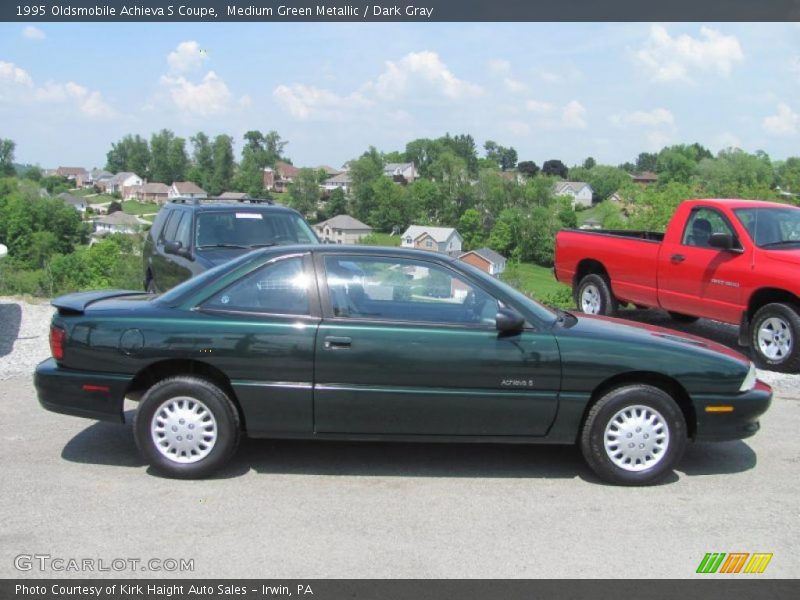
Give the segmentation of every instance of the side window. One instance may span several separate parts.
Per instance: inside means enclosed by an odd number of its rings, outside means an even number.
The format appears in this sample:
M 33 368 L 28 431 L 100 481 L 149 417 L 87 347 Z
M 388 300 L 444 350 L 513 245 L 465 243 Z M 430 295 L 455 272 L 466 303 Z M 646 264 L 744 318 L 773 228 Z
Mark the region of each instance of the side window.
M 494 327 L 498 306 L 497 300 L 448 269 L 430 262 L 392 258 L 327 256 L 324 261 L 331 305 L 334 316 L 342 318 L 371 319 L 396 321 L 459 324 L 482 324 Z
M 157 215 L 150 230 L 150 234 L 153 241 L 158 241 L 161 235 L 165 221 L 169 215 L 170 211 L 166 210 L 161 210 Z
M 183 215 L 182 211 L 174 210 L 171 216 L 165 225 L 164 232 L 162 235 L 162 240 L 166 242 L 174 241 L 179 224 Z
M 290 315 L 309 315 L 309 289 L 311 280 L 305 271 L 302 257 L 293 257 L 266 265 L 229 286 L 203 303 L 202 308 Z
M 718 211 L 708 208 L 700 208 L 693 211 L 688 220 L 684 231 L 682 243 L 689 246 L 703 247 L 710 248 L 709 239 L 712 233 L 725 233 L 735 236 L 734 232 L 725 219 Z
M 177 229 L 175 241 L 180 242 L 184 249 L 190 247 L 191 235 L 191 229 L 192 215 L 189 213 L 184 213 Z

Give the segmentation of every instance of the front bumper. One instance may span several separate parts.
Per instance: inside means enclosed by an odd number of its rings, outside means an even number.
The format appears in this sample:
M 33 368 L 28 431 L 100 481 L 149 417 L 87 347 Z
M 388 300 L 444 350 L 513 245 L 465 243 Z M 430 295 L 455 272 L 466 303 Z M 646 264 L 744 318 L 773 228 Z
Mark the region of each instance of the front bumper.
M 125 394 L 133 376 L 73 370 L 59 366 L 54 359 L 50 358 L 40 363 L 35 369 L 34 382 L 40 403 L 45 409 L 58 413 L 106 421 L 124 422 L 123 406 Z
M 742 439 L 753 435 L 760 429 L 759 417 L 766 412 L 771 403 L 773 394 L 770 386 L 759 380 L 753 390 L 732 396 L 693 396 L 697 422 L 695 441 L 722 441 Z M 733 412 L 707 412 L 707 407 L 718 407 L 729 406 L 733 407 Z

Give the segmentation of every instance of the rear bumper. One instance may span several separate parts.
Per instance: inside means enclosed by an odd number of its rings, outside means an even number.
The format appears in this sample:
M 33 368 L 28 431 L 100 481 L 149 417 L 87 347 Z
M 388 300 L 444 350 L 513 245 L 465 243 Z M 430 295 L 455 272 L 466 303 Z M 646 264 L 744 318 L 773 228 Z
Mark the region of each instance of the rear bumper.
M 759 417 L 766 412 L 771 403 L 773 394 L 770 386 L 759 380 L 754 389 L 748 392 L 731 396 L 702 396 L 693 398 L 697 416 L 696 441 L 722 441 L 742 439 L 754 435 L 760 428 Z M 707 412 L 708 407 L 733 406 L 733 412 Z
M 47 410 L 58 413 L 106 421 L 124 423 L 123 408 L 124 397 L 133 376 L 73 370 L 61 367 L 51 358 L 40 363 L 35 369 L 34 382 L 40 404 Z

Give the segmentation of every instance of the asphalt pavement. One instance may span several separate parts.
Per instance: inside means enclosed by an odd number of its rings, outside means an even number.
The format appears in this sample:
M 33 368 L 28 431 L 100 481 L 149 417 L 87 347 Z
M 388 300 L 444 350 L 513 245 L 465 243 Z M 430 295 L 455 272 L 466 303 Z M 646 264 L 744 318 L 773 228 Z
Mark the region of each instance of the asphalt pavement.
M 800 390 L 779 395 L 762 421 L 762 430 L 750 440 L 690 446 L 676 473 L 660 485 L 644 488 L 613 487 L 597 481 L 574 447 L 269 441 L 245 441 L 231 465 L 218 478 L 202 481 L 175 481 L 154 476 L 137 454 L 129 425 L 115 425 L 48 413 L 39 407 L 29 375 L 0 381 L 0 524 L 0 577 L 93 577 L 437 578 L 606 577 L 655 578 L 692 577 L 706 552 L 773 552 L 773 557 L 762 577 L 797 577 L 800 573 L 800 477 Z M 150 572 L 141 568 L 154 558 L 162 568 L 192 560 L 193 571 Z M 66 568 L 91 559 L 96 572 L 53 570 L 53 564 Z M 124 570 L 97 572 L 97 568 L 122 565 Z M 50 559 L 24 558 L 43 554 Z

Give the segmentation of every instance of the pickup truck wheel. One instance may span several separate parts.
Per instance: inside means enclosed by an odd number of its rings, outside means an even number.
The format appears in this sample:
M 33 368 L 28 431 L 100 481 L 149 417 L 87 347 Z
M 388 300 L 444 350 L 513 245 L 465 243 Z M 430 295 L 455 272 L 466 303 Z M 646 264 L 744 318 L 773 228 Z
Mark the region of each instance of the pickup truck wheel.
M 698 317 L 693 316 L 675 312 L 669 311 L 670 317 L 675 321 L 681 323 L 692 323 L 697 321 Z
M 672 397 L 662 390 L 648 385 L 636 384 L 614 389 L 603 396 L 590 410 L 581 433 L 580 444 L 584 458 L 595 473 L 606 482 L 622 485 L 646 485 L 654 482 L 670 471 L 681 457 L 686 446 L 687 430 L 682 412 Z
M 578 310 L 588 314 L 612 316 L 616 314 L 618 309 L 618 301 L 614 297 L 607 281 L 603 276 L 596 274 L 590 274 L 583 277 L 579 282 L 575 296 L 575 302 Z
M 800 372 L 800 316 L 795 308 L 787 304 L 773 303 L 764 306 L 756 312 L 751 328 L 752 346 L 755 351 L 760 366 L 782 372 Z
M 145 394 L 135 416 L 133 429 L 136 443 L 142 455 L 155 470 L 164 475 L 176 478 L 203 478 L 222 467 L 233 455 L 238 445 L 240 433 L 238 412 L 228 396 L 219 387 L 204 379 L 188 376 L 180 376 L 163 380 L 149 389 Z

